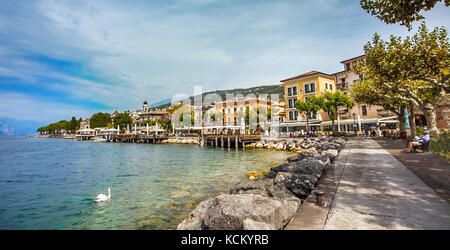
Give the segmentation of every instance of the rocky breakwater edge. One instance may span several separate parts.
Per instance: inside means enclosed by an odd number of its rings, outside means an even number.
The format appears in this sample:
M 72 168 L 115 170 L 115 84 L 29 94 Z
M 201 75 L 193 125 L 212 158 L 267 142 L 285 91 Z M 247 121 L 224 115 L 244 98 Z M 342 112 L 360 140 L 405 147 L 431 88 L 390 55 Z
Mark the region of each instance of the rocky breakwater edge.
M 295 215 L 297 211 L 323 175 L 330 168 L 331 164 L 345 144 L 347 139 L 328 137 L 301 139 L 296 141 L 297 154 L 291 156 L 283 163 L 270 169 L 267 175 L 261 178 L 249 177 L 251 178 L 236 184 L 230 188 L 229 194 L 221 194 L 201 202 L 189 215 L 185 220 L 178 225 L 177 230 L 279 230 L 284 228 Z
M 162 144 L 199 144 L 199 140 L 196 138 L 168 138 L 170 139 L 163 140 L 159 143 Z

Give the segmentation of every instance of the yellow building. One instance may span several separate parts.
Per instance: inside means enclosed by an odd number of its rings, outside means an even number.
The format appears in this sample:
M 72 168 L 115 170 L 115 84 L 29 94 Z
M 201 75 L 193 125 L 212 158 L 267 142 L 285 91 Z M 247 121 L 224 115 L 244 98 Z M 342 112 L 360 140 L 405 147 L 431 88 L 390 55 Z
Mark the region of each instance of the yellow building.
M 316 71 L 311 71 L 306 73 L 285 79 L 280 81 L 284 84 L 284 93 L 286 108 L 286 121 L 291 122 L 295 121 L 306 120 L 306 116 L 302 113 L 300 117 L 295 107 L 295 101 L 300 100 L 305 101 L 310 96 L 324 96 L 328 92 L 335 92 L 336 88 L 335 77 L 331 75 Z M 309 119 L 326 121 L 330 120 L 328 115 L 325 111 L 321 110 L 317 113 L 321 116 L 315 114 Z
M 271 112 L 279 112 L 284 110 L 284 107 L 280 107 L 280 103 L 269 101 L 271 100 L 256 98 L 249 97 L 247 98 L 237 98 L 230 100 L 214 103 L 216 116 L 222 117 L 224 125 L 231 126 L 240 126 L 241 122 L 238 118 L 245 115 L 247 109 L 251 112 L 259 113 L 265 110 L 264 112 L 268 112 L 269 109 L 276 108 Z M 259 114 L 261 118 L 265 114 Z M 266 120 L 268 118 L 265 118 L 260 121 Z

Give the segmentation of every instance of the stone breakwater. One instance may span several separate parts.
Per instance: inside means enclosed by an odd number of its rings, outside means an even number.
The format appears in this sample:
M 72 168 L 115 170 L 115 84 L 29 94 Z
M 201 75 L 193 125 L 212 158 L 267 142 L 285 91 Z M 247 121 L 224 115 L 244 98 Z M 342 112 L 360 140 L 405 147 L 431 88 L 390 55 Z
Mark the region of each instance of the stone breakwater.
M 287 144 L 295 143 L 298 152 L 283 163 L 270 169 L 266 177 L 260 179 L 246 180 L 231 186 L 229 194 L 221 194 L 200 203 L 176 229 L 181 230 L 276 230 L 283 229 L 295 215 L 302 202 L 310 193 L 319 180 L 329 167 L 345 144 L 345 140 L 340 138 L 321 137 L 322 138 L 291 140 L 277 143 Z
M 164 144 L 199 144 L 199 140 L 196 138 L 168 138 L 170 139 L 163 140 L 159 143 Z

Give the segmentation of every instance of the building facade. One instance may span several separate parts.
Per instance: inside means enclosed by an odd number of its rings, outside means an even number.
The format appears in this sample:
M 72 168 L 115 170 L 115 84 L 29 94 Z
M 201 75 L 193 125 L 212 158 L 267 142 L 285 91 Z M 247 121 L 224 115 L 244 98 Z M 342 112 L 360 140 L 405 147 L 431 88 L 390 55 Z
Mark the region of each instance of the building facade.
M 317 71 L 311 71 L 306 73 L 285 79 L 280 81 L 284 84 L 285 111 L 286 113 L 286 122 L 290 122 L 306 120 L 306 114 L 299 114 L 295 107 L 295 102 L 298 100 L 305 101 L 310 96 L 324 96 L 328 92 L 334 93 L 336 89 L 335 77 L 334 76 Z M 321 110 L 318 113 L 313 115 L 310 119 L 324 121 L 330 120 L 328 115 L 325 111 Z
M 386 118 L 396 116 L 396 114 L 390 111 L 383 109 L 383 107 L 375 105 L 370 105 L 362 103 L 358 103 L 350 110 L 345 107 L 340 107 L 338 113 L 341 120 L 355 119 L 356 116 L 362 121 L 360 130 L 365 130 L 372 126 L 378 125 L 374 121 L 377 119 Z M 358 81 L 363 79 L 363 76 L 355 73 L 352 69 L 356 64 L 360 62 L 364 62 L 366 59 L 365 55 L 360 56 L 345 60 L 341 62 L 345 70 L 332 74 L 335 78 L 337 89 L 341 91 L 346 94 L 349 94 L 353 84 Z M 348 125 L 342 124 L 338 129 L 344 131 L 349 130 Z

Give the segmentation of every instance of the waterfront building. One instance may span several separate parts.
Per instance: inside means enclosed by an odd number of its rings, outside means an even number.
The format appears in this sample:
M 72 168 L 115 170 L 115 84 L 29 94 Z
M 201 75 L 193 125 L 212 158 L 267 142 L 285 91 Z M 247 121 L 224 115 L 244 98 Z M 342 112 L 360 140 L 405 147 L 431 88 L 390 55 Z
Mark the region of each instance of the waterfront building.
M 370 105 L 363 103 L 358 103 L 351 109 L 347 109 L 347 107 L 340 107 L 338 111 L 339 120 L 343 120 L 339 123 L 339 127 L 336 121 L 335 124 L 338 131 L 351 131 L 355 129 L 354 126 L 358 118 L 360 125 L 358 123 L 357 129 L 361 131 L 367 130 L 373 126 L 377 126 L 378 119 L 395 120 L 396 114 L 383 108 L 383 107 L 375 105 Z M 343 65 L 344 69 L 345 70 L 332 74 L 335 78 L 337 89 L 341 90 L 344 94 L 349 94 L 353 84 L 358 81 L 363 79 L 363 76 L 355 73 L 352 69 L 357 63 L 366 61 L 365 54 L 339 62 Z M 390 128 L 395 128 L 397 123 L 391 122 L 386 126 Z M 331 123 L 325 123 L 331 130 Z
M 277 114 L 284 111 L 284 103 L 282 103 L 270 100 L 267 96 L 260 96 L 258 97 L 234 98 L 230 100 L 223 101 L 214 103 L 215 115 L 217 117 L 222 117 L 224 126 L 241 126 L 241 122 L 240 117 L 245 117 L 247 112 L 251 113 L 246 116 L 250 117 L 253 113 L 254 116 L 259 116 L 260 120 L 260 125 L 264 126 L 263 122 L 268 120 L 272 120 L 279 116 Z M 246 125 L 248 126 L 248 119 L 250 118 L 245 118 Z M 269 110 L 271 115 L 268 118 Z
M 142 110 L 138 110 L 137 112 L 138 116 L 137 121 L 141 123 L 146 120 L 158 121 L 159 119 L 163 119 L 168 117 L 168 112 L 164 109 L 149 109 L 147 101 L 144 101 L 142 108 Z
M 303 127 L 306 127 L 306 115 L 303 113 L 300 114 L 295 107 L 295 101 L 300 100 L 305 101 L 310 96 L 323 96 L 328 92 L 334 93 L 336 89 L 335 77 L 331 75 L 317 71 L 312 71 L 295 76 L 282 80 L 283 86 L 284 87 L 285 109 L 286 118 L 284 123 L 279 126 L 282 127 L 286 127 L 288 131 L 297 131 Z M 322 121 L 330 120 L 328 115 L 325 111 L 321 110 L 320 111 L 311 115 L 310 120 L 311 130 L 320 130 L 320 125 Z
M 80 130 L 86 129 L 90 129 L 90 118 L 88 118 L 84 119 L 84 120 L 80 122 Z

